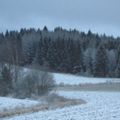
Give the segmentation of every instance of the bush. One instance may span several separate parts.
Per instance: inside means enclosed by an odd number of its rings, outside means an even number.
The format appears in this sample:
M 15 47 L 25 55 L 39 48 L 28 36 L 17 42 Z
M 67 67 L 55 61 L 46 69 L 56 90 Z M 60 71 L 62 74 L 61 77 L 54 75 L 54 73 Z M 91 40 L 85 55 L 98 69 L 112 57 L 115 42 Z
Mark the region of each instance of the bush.
M 23 77 L 23 79 L 19 79 L 16 84 L 15 87 L 15 91 L 17 96 L 23 98 L 28 97 L 32 97 L 30 96 L 35 95 L 39 96 L 45 94 L 47 94 L 49 92 L 54 88 L 55 84 L 55 83 L 53 79 L 52 75 L 46 72 L 30 71 L 28 74 Z
M 39 76 L 39 80 L 35 83 L 37 83 L 36 88 L 37 86 L 38 95 L 40 95 L 45 94 L 49 92 L 55 87 L 55 83 L 53 79 L 53 76 L 47 72 L 41 72 Z

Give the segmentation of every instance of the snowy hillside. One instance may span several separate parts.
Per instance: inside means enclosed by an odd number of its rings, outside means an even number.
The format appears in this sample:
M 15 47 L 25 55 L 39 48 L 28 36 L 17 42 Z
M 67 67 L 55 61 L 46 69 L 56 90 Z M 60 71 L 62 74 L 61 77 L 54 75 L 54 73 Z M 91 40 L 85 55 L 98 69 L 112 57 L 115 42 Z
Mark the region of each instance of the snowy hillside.
M 49 111 L 39 112 L 27 115 L 23 115 L 14 117 L 13 118 L 5 119 L 6 120 L 119 120 L 120 116 L 120 93 L 116 92 L 115 93 L 113 92 L 67 92 L 61 91 L 57 93 L 59 94 L 66 97 L 71 98 L 75 98 L 79 99 L 79 98 L 87 101 L 87 104 L 80 105 L 76 106 L 67 107 L 62 109 L 53 110 Z
M 120 92 L 113 92 L 112 90 L 108 92 L 104 92 L 98 91 L 100 92 L 94 91 L 95 92 L 87 91 L 73 91 L 71 88 L 71 91 L 58 91 L 60 90 L 55 91 L 58 95 L 66 97 L 64 98 L 77 99 L 85 100 L 86 104 L 77 105 L 73 106 L 70 106 L 62 108 L 52 109 L 54 110 L 49 109 L 45 109 L 45 111 L 40 111 L 38 110 L 40 112 L 35 111 L 29 112 L 25 112 L 28 114 L 20 114 L 19 116 L 15 114 L 12 116 L 7 117 L 1 120 L 119 120 L 120 116 Z M 49 74 L 53 74 L 54 79 L 58 85 L 61 84 L 70 85 L 89 84 L 95 84 L 93 85 L 100 83 L 113 83 L 120 82 L 120 79 L 112 78 L 91 78 L 79 76 L 72 75 L 66 74 L 55 73 L 51 73 Z M 10 98 L 0 97 L 0 111 L 1 113 L 7 110 L 15 109 L 16 111 L 16 108 L 21 108 L 30 107 L 36 105 L 38 106 L 39 102 L 35 101 L 27 100 L 22 100 Z M 23 77 L 29 73 L 32 69 L 24 68 L 21 73 Z M 42 103 L 41 101 L 40 105 Z
M 54 79 L 58 85 L 59 84 L 64 83 L 65 84 L 72 85 L 87 84 L 92 84 L 105 83 L 108 82 L 106 83 L 111 82 L 109 83 L 114 82 L 120 82 L 120 79 L 114 78 L 95 78 L 85 77 L 72 75 L 68 74 L 64 74 L 54 73 L 53 76 L 54 74 Z
M 72 85 L 87 84 L 91 84 L 106 83 L 115 83 L 113 82 L 117 83 L 115 82 L 120 82 L 120 79 L 118 78 L 98 78 L 86 77 L 74 75 L 69 74 L 55 73 L 49 73 L 54 75 L 53 76 L 53 77 L 57 85 L 65 83 L 63 84 L 68 85 Z M 26 68 L 23 68 L 21 72 L 21 76 L 23 77 L 27 75 L 30 71 L 37 71 L 38 73 L 38 70 Z

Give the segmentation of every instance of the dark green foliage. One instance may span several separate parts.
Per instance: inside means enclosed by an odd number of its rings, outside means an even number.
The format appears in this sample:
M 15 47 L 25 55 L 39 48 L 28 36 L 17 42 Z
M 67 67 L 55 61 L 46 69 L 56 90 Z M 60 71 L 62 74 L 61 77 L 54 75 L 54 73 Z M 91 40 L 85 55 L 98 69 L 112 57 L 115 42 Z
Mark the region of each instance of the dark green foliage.
M 108 63 L 108 60 L 106 50 L 104 46 L 105 45 L 100 45 L 96 53 L 95 66 L 94 72 L 94 76 L 97 77 L 97 76 L 100 77 L 107 77 L 108 73 L 108 65 L 107 67 Z
M 116 72 L 116 77 L 119 78 L 120 78 L 120 57 L 119 57 L 116 69 L 115 74 Z
M 49 31 L 47 27 L 46 26 L 42 29 L 44 30 L 37 29 L 39 30 L 32 29 L 34 28 L 28 29 L 21 29 L 20 32 L 16 31 L 6 31 L 5 35 L 1 33 L 0 36 L 0 62 L 7 62 L 18 65 L 30 65 L 36 62 L 37 62 L 38 67 L 44 67 L 45 64 L 47 69 L 48 67 L 50 71 L 77 74 L 88 74 L 85 72 L 87 72 L 92 76 L 106 76 L 110 77 L 111 71 L 115 71 L 117 68 L 118 63 L 118 59 L 120 55 L 120 37 L 116 38 L 107 36 L 105 34 L 103 35 L 94 34 L 89 30 L 87 34 L 83 32 L 80 32 L 74 29 L 75 30 L 67 30 L 60 27 L 55 28 L 54 31 Z M 114 51 L 115 55 L 115 63 L 116 68 L 112 68 L 108 72 L 107 66 L 108 62 L 106 62 L 109 57 L 108 54 L 110 50 Z M 85 52 L 89 50 L 89 48 L 93 50 L 87 58 L 89 60 L 84 59 Z M 102 49 L 100 44 L 104 44 L 104 48 Z M 97 51 L 97 55 L 95 57 L 94 52 Z M 112 77 L 116 76 L 113 72 Z M 85 61 L 88 61 L 86 65 Z M 100 73 L 97 72 L 100 71 Z M 4 50 L 4 55 L 3 53 Z
M 9 70 L 7 66 L 4 66 L 1 72 L 0 81 L 0 94 L 4 96 L 5 95 L 6 95 L 12 91 L 12 75 L 10 69 Z

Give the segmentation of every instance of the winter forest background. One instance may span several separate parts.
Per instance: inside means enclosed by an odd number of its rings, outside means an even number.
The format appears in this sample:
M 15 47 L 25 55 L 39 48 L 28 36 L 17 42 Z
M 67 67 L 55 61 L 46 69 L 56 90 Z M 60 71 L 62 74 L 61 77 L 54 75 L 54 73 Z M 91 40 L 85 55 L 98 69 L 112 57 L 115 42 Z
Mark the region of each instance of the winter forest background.
M 16 31 L 6 31 L 6 33 L 5 34 L 1 33 L 0 36 L 0 64 L 3 65 L 3 63 L 8 63 L 21 66 L 34 66 L 34 68 L 38 69 L 46 69 L 50 71 L 55 72 L 69 73 L 87 76 L 102 77 L 120 77 L 120 38 L 115 38 L 111 36 L 101 35 L 96 34 L 92 33 L 89 29 L 88 33 L 80 32 L 74 29 L 75 30 L 67 30 L 60 27 L 55 28 L 54 31 L 49 31 L 46 26 L 42 29 L 44 30 L 37 29 L 37 30 L 32 28 L 30 29 L 21 29 L 20 32 Z

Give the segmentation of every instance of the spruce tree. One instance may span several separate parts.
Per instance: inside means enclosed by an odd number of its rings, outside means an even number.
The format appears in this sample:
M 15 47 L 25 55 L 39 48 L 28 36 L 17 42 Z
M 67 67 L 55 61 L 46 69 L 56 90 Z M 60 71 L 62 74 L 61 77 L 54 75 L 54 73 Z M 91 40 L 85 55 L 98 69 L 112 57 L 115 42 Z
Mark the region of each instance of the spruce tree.
M 96 53 L 96 57 L 94 69 L 94 76 L 97 77 L 106 77 L 108 74 L 108 64 L 107 66 L 108 60 L 106 50 L 103 44 L 101 45 L 100 45 Z
M 116 77 L 119 78 L 120 78 L 120 56 L 118 62 L 116 69 L 115 74 L 116 72 Z

